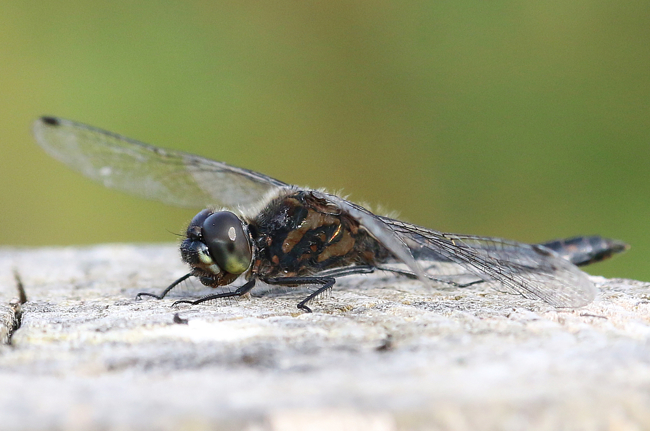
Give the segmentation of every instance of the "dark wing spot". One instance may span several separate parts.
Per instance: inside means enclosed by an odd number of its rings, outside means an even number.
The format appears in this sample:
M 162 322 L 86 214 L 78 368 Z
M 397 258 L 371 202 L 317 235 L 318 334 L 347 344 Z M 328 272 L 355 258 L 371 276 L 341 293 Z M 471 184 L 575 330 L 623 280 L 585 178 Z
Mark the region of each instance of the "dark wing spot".
M 44 116 L 40 119 L 45 123 L 52 126 L 59 126 L 60 124 L 59 120 L 53 117 Z
M 546 248 L 538 246 L 539 245 L 532 245 L 533 250 L 539 254 L 545 256 L 550 256 L 551 254 Z

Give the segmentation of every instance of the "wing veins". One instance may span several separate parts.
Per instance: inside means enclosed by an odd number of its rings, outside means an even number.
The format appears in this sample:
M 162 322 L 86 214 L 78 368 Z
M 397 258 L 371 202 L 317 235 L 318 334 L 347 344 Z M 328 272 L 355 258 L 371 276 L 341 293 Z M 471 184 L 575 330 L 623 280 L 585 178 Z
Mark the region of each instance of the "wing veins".
M 104 130 L 63 119 L 44 117 L 34 122 L 33 131 L 38 143 L 51 155 L 84 175 L 109 187 L 150 199 L 155 199 L 171 205 L 191 207 L 220 206 L 231 207 L 253 205 L 259 202 L 272 190 L 279 190 L 290 186 L 284 183 L 259 173 L 180 151 L 163 149 Z
M 584 305 L 592 300 L 595 294 L 593 286 L 585 274 L 572 264 L 549 250 L 542 247 L 492 238 L 444 233 L 424 228 L 397 220 L 381 217 L 381 219 L 393 228 L 397 234 L 463 267 L 472 273 L 486 280 L 494 280 L 502 284 L 505 288 L 528 298 L 538 298 L 557 306 L 575 306 Z

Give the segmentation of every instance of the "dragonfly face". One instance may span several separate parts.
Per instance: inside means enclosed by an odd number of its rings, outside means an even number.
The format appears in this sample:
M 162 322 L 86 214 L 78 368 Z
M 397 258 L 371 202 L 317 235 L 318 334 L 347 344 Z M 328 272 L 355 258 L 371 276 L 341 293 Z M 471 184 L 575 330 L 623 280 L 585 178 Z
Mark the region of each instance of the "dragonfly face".
M 575 266 L 591 263 L 627 249 L 626 243 L 592 236 L 532 245 L 501 239 L 441 232 L 375 214 L 362 207 L 333 194 L 296 187 L 259 173 L 183 152 L 162 149 L 72 121 L 51 117 L 44 117 L 34 122 L 33 131 L 37 141 L 49 154 L 86 176 L 108 187 L 176 206 L 207 208 L 247 209 L 246 216 L 240 217 L 229 211 L 202 210 L 191 221 L 181 248 L 182 259 L 192 267 L 190 272 L 173 283 L 159 295 L 143 293 L 138 296 L 152 296 L 161 299 L 175 286 L 192 276 L 198 277 L 206 286 L 218 287 L 230 284 L 241 277 L 246 282 L 234 290 L 216 293 L 195 301 L 176 301 L 196 304 L 210 299 L 244 295 L 254 287 L 257 280 L 273 285 L 315 285 L 320 286 L 297 306 L 310 312 L 306 304 L 317 295 L 333 286 L 337 277 L 380 270 L 416 278 L 428 284 L 434 283 L 461 286 L 482 282 L 497 283 L 502 291 L 542 300 L 557 307 L 578 307 L 593 301 L 597 291 L 589 277 Z
M 247 228 L 237 215 L 228 211 L 215 212 L 205 209 L 197 214 L 189 224 L 186 234 L 186 238 L 180 246 L 182 259 L 192 267 L 192 275 L 198 277 L 205 286 L 216 287 L 229 284 L 243 273 L 250 267 L 252 260 L 252 242 Z

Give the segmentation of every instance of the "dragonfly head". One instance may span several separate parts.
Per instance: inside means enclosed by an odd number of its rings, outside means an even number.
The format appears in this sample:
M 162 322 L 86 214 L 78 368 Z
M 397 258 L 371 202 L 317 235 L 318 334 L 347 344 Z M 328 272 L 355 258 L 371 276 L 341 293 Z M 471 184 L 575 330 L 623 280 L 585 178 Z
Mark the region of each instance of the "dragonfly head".
M 229 284 L 249 268 L 252 261 L 252 251 L 251 240 L 244 224 L 238 216 L 228 211 L 220 211 L 216 212 L 206 209 L 197 214 L 189 224 L 186 234 L 186 238 L 181 245 L 181 251 L 182 259 L 192 266 L 194 274 L 207 286 L 215 287 Z

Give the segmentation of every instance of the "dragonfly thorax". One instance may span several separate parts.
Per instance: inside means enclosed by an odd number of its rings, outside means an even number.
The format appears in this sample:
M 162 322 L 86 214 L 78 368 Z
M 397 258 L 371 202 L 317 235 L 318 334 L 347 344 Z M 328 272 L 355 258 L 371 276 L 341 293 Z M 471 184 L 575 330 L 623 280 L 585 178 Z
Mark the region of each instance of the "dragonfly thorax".
M 198 213 L 189 224 L 186 234 L 186 238 L 181 245 L 181 253 L 183 260 L 192 266 L 193 272 L 200 279 L 203 284 L 214 287 L 229 284 L 249 268 L 252 260 L 252 246 L 246 227 L 239 217 L 228 211 L 220 211 L 216 212 L 206 209 Z

